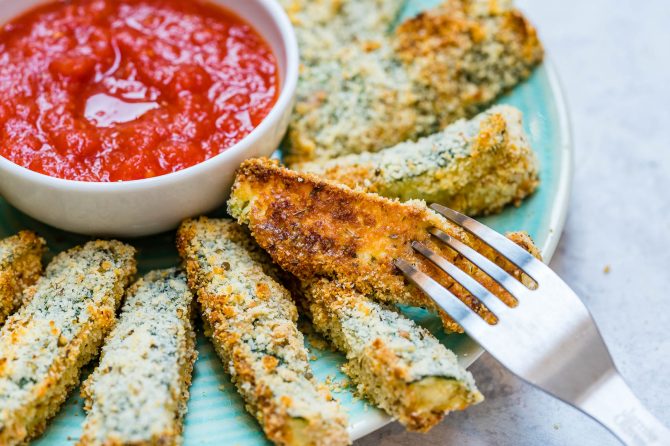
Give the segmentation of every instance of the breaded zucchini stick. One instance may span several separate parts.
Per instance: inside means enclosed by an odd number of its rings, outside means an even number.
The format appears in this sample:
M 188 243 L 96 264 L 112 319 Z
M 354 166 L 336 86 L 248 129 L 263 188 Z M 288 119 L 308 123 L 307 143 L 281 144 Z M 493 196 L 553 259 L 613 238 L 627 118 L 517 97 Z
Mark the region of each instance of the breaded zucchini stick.
M 246 403 L 247 410 L 257 418 L 267 437 L 277 445 L 345 445 L 350 443 L 346 429 L 347 421 L 336 402 L 332 401 L 327 391 L 317 386 L 313 377 L 302 335 L 296 326 L 297 310 L 287 290 L 264 272 L 263 267 L 257 261 L 259 252 L 251 253 L 245 248 L 251 241 L 243 229 L 231 220 L 211 220 L 202 218 L 184 222 L 178 232 L 178 249 L 185 262 L 190 286 L 195 292 L 213 344 Z
M 488 320 L 494 317 L 476 299 L 430 262 L 414 252 L 410 245 L 412 241 L 422 242 L 461 268 L 510 305 L 515 305 L 515 299 L 487 275 L 443 244 L 432 239 L 428 230 L 435 227 L 460 240 L 491 259 L 517 277 L 522 278 L 520 271 L 480 240 L 436 214 L 421 201 L 415 200 L 403 203 L 372 194 L 353 190 L 345 186 L 305 173 L 299 173 L 280 167 L 271 160 L 259 158 L 245 161 L 239 169 L 228 204 L 228 212 L 242 224 L 248 225 L 254 238 L 282 268 L 304 281 L 319 277 L 333 279 L 367 296 L 378 300 L 437 309 L 434 303 L 417 288 L 406 282 L 393 263 L 396 258 L 404 258 L 432 276 Z M 529 249 L 535 250 L 528 236 L 522 233 L 515 233 L 512 238 Z M 446 313 L 440 312 L 446 329 L 461 332 L 460 328 Z
M 195 349 L 195 334 L 191 320 L 192 296 L 184 273 L 171 269 L 151 272 L 138 281 L 128 290 L 118 322 L 106 340 L 99 365 L 82 386 L 82 395 L 86 400 L 87 415 L 79 445 L 181 445 L 182 422 L 186 412 L 193 365 L 197 356 Z
M 536 189 L 538 182 L 538 167 L 535 155 L 528 143 L 522 124 L 521 111 L 509 106 L 496 106 L 469 121 L 461 120 L 449 125 L 445 130 L 414 142 L 406 142 L 375 153 L 354 154 L 323 162 L 315 162 L 293 165 L 296 170 L 314 173 L 320 176 L 346 185 L 400 200 L 419 199 L 442 204 L 470 215 L 492 214 L 499 211 L 509 203 L 517 204 Z
M 424 12 L 400 24 L 393 35 L 393 44 L 396 55 L 408 69 L 416 88 L 423 92 L 420 104 L 421 113 L 435 116 L 437 128 L 443 128 L 457 119 L 474 115 L 499 96 L 529 76 L 533 68 L 543 60 L 544 51 L 535 29 L 520 11 L 515 8 L 512 0 L 446 0 L 437 7 Z
M 322 61 L 331 59 L 338 49 L 356 42 L 374 45 L 380 36 L 385 36 L 391 29 L 393 24 L 406 0 L 363 0 L 353 1 L 331 0 L 280 0 L 280 4 L 284 7 L 295 29 L 301 53 L 301 62 L 305 67 Z
M 356 385 L 359 392 L 411 430 L 426 431 L 439 422 L 448 411 L 461 410 L 480 401 L 484 398 L 477 389 L 471 374 L 458 365 L 456 356 L 444 346 L 428 331 L 386 305 L 374 302 L 351 289 L 325 279 L 307 282 L 302 289 L 315 328 L 332 341 L 337 348 L 346 354 L 347 362 L 343 369 Z
M 385 38 L 381 38 L 379 42 L 368 49 L 369 43 L 355 43 L 331 51 L 334 55 L 329 59 L 316 61 L 311 65 L 304 64 L 300 74 L 296 96 L 296 103 L 284 147 L 284 160 L 289 165 L 311 161 L 320 161 L 340 157 L 348 154 L 379 150 L 416 137 L 437 132 L 435 117 L 418 113 L 422 93 L 416 90 L 407 69 L 396 57 Z
M 115 323 L 115 313 L 124 291 L 135 272 L 134 248 L 116 241 L 95 241 L 59 254 L 47 267 L 45 274 L 31 290 L 32 298 L 10 317 L 0 331 L 0 444 L 8 446 L 22 444 L 43 431 L 49 418 L 55 414 L 73 387 L 79 383 L 80 368 L 96 355 L 103 340 Z
M 392 24 L 405 4 L 405 0 L 360 0 L 356 1 L 340 0 L 279 0 L 280 5 L 284 8 L 293 24 L 300 40 L 303 32 L 311 28 L 320 26 L 340 30 L 339 38 L 344 42 L 359 38 L 361 34 L 372 33 L 378 35 L 390 32 Z M 318 42 L 300 41 L 301 45 L 319 44 Z
M 42 266 L 41 259 L 45 249 L 45 241 L 34 233 L 29 231 L 22 231 L 17 234 L 0 241 L 0 328 L 5 321 L 23 302 L 22 294 L 25 289 L 34 284 L 42 273 Z
M 333 25 L 312 26 L 298 32 L 301 47 L 319 56 L 308 57 L 302 68 L 297 93 L 297 100 L 286 146 L 285 160 L 290 165 L 309 161 L 330 159 L 353 153 L 372 152 L 437 132 L 457 119 L 473 116 L 499 96 L 530 75 L 532 68 L 542 61 L 543 51 L 535 30 L 510 1 L 468 0 L 447 0 L 441 6 L 406 21 L 390 34 L 372 31 L 361 38 L 338 40 L 338 36 L 351 34 L 341 29 L 356 29 L 356 20 L 333 21 Z M 358 3 L 352 0 L 342 4 Z

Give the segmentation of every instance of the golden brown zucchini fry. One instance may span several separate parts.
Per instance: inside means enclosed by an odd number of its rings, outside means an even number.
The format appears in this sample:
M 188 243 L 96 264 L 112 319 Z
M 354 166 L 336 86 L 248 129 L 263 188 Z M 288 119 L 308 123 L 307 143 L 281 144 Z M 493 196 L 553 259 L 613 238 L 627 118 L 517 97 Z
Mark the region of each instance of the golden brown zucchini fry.
M 326 390 L 318 387 L 313 377 L 302 335 L 296 325 L 297 311 L 289 293 L 285 288 L 264 272 L 264 267 L 258 260 L 261 253 L 247 248 L 252 242 L 244 229 L 231 220 L 201 218 L 184 222 L 178 232 L 178 249 L 185 262 L 190 286 L 196 293 L 208 333 L 218 354 L 245 401 L 247 409 L 259 422 L 267 437 L 275 444 L 297 446 L 334 446 L 350 444 L 346 428 L 346 418 L 339 407 Z
M 402 23 L 395 32 L 393 45 L 397 55 L 409 69 L 411 78 L 423 93 L 420 104 L 423 114 L 429 114 L 436 117 L 437 128 L 443 128 L 457 119 L 474 115 L 499 96 L 529 76 L 533 68 L 542 61 L 544 52 L 535 29 L 519 10 L 514 7 L 512 0 L 446 0 L 438 6 Z
M 434 277 L 475 310 L 490 320 L 493 316 L 471 295 L 428 261 L 415 253 L 409 244 L 413 241 L 422 242 L 463 269 L 509 304 L 515 304 L 514 299 L 488 276 L 451 250 L 431 238 L 428 229 L 435 226 L 472 247 L 516 276 L 521 277 L 520 272 L 484 243 L 465 231 L 451 224 L 426 207 L 424 202 L 416 200 L 403 203 L 368 193 L 357 191 L 310 174 L 302 174 L 280 167 L 273 161 L 266 159 L 252 159 L 243 163 L 238 172 L 228 204 L 229 213 L 241 223 L 249 226 L 253 236 L 280 266 L 303 280 L 321 277 L 334 279 L 345 285 L 351 285 L 356 291 L 374 299 L 435 309 L 435 304 L 417 288 L 406 282 L 393 263 L 394 259 L 402 258 L 414 264 Z M 527 235 L 517 232 L 512 238 L 531 250 L 535 249 Z M 460 327 L 446 314 L 440 313 L 446 328 L 453 331 L 461 331 Z
M 28 231 L 22 231 L 17 234 L 0 241 L 0 328 L 8 317 L 23 303 L 23 291 L 36 282 L 42 272 L 41 258 L 45 250 L 45 241 L 32 232 Z
M 497 212 L 510 203 L 517 204 L 536 189 L 538 182 L 538 169 L 536 157 L 529 145 L 522 124 L 521 112 L 510 106 L 496 106 L 469 121 L 461 120 L 449 125 L 445 130 L 414 142 L 406 142 L 375 153 L 352 154 L 331 160 L 293 165 L 294 170 L 309 172 L 346 185 L 404 201 L 415 198 L 442 204 L 470 215 L 488 214 Z

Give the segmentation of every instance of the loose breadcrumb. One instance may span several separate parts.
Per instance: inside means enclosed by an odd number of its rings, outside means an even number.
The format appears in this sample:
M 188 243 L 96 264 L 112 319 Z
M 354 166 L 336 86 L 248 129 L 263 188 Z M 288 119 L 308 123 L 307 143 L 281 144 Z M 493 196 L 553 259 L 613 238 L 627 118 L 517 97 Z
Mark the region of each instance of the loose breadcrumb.
M 99 365 L 82 386 L 82 395 L 86 400 L 87 415 L 79 445 L 142 445 L 181 445 L 182 420 L 186 412 L 193 365 L 197 356 L 195 349 L 195 335 L 191 320 L 192 296 L 184 273 L 172 269 L 150 272 L 132 286 L 127 293 L 118 322 L 106 340 Z
M 136 270 L 135 249 L 117 241 L 94 241 L 60 254 L 48 265 L 44 277 L 40 278 L 30 293 L 32 297 L 20 310 L 10 317 L 0 331 L 0 444 L 10 446 L 24 443 L 43 431 L 49 418 L 55 414 L 72 388 L 78 384 L 81 367 L 98 354 L 99 346 L 116 321 L 115 313 L 125 289 Z
M 445 130 L 414 142 L 406 142 L 375 153 L 352 154 L 331 160 L 299 164 L 292 166 L 295 170 L 314 173 L 322 177 L 356 188 L 405 201 L 411 199 L 422 199 L 428 202 L 436 202 L 470 215 L 492 214 L 499 211 L 509 203 L 517 204 L 535 190 L 538 184 L 538 167 L 536 157 L 529 145 L 522 124 L 521 111 L 509 106 L 496 106 L 469 121 L 461 120 L 449 125 Z
M 296 325 L 297 311 L 288 291 L 264 271 L 271 262 L 259 262 L 260 256 L 267 258 L 258 248 L 249 248 L 254 243 L 244 229 L 231 220 L 200 219 L 184 221 L 178 232 L 178 249 L 186 265 L 189 282 L 196 294 L 207 329 L 217 352 L 245 401 L 247 410 L 257 419 L 269 440 L 279 445 L 331 446 L 346 445 L 350 443 L 346 429 L 347 421 L 339 406 L 325 390 L 319 388 L 314 380 L 303 338 Z
M 37 281 L 42 272 L 42 256 L 46 248 L 46 242 L 31 231 L 22 231 L 15 235 L 0 241 L 0 328 L 10 314 L 18 309 L 23 302 L 23 292 Z
M 508 304 L 516 305 L 515 299 L 487 275 L 443 244 L 434 240 L 428 230 L 434 226 L 472 247 L 520 279 L 527 280 L 520 271 L 487 245 L 463 229 L 452 224 L 426 207 L 424 202 L 417 200 L 402 203 L 373 194 L 354 190 L 342 185 L 305 173 L 298 173 L 279 166 L 271 160 L 259 158 L 245 161 L 238 171 L 228 204 L 228 212 L 242 224 L 248 225 L 257 243 L 269 253 L 275 262 L 285 270 L 304 280 L 320 277 L 335 279 L 345 285 L 349 285 L 364 295 L 378 300 L 429 308 L 437 311 L 436 305 L 416 287 L 407 283 L 394 264 L 394 259 L 403 258 L 428 273 L 489 321 L 494 321 L 494 316 L 475 298 L 429 261 L 414 252 L 410 245 L 412 241 L 422 242 L 472 276 Z M 526 233 L 515 233 L 509 237 L 533 252 L 538 253 Z M 446 328 L 451 331 L 463 331 L 444 311 L 440 313 Z

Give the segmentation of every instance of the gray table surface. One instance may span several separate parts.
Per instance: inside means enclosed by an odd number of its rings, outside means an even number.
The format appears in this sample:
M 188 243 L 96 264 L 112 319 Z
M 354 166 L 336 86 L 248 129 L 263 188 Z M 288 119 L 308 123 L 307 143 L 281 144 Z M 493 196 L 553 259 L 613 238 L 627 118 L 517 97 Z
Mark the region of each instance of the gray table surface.
M 670 162 L 670 0 L 518 0 L 518 5 L 535 24 L 563 82 L 571 115 L 575 145 L 575 164 L 573 188 L 567 224 L 551 266 L 582 296 L 595 318 L 622 373 L 639 397 L 666 425 L 670 425 Z M 503 369 L 487 354 L 470 368 L 487 399 L 481 404 L 462 413 L 451 414 L 428 434 L 410 434 L 394 423 L 358 441 L 357 446 L 457 445 L 462 446 L 497 445 L 618 445 L 605 430 L 575 410 L 524 384 Z

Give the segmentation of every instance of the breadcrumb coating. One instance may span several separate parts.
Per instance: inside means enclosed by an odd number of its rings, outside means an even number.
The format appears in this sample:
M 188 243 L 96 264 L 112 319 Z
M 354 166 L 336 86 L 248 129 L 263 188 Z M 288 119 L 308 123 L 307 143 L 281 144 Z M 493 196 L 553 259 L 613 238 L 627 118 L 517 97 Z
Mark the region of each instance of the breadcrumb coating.
M 258 262 L 261 252 L 246 249 L 252 242 L 245 230 L 232 220 L 203 218 L 184 221 L 178 232 L 178 249 L 186 265 L 189 282 L 196 294 L 207 330 L 217 352 L 245 401 L 247 410 L 258 420 L 268 439 L 277 445 L 336 446 L 350 444 L 346 417 L 325 388 L 316 384 L 310 367 L 302 333 L 297 329 L 297 310 L 288 291 L 265 272 L 263 264 Z
M 390 31 L 406 0 L 370 0 L 354 1 L 332 0 L 280 0 L 279 2 L 285 10 L 295 29 L 300 47 L 302 65 L 310 65 L 329 58 L 339 48 L 346 42 L 359 41 L 374 45 L 376 40 Z
M 428 202 L 436 202 L 470 215 L 484 215 L 498 212 L 506 205 L 511 203 L 517 205 L 535 190 L 539 182 L 537 158 L 529 145 L 523 128 L 521 111 L 509 106 L 496 106 L 468 121 L 460 120 L 448 126 L 445 130 L 414 142 L 405 142 L 375 153 L 352 154 L 335 159 L 292 165 L 295 170 L 314 173 L 322 177 L 356 188 L 405 201 L 411 199 L 422 199 Z
M 401 6 L 399 1 L 378 4 L 380 0 L 349 0 L 317 2 L 285 0 L 284 5 L 294 22 L 303 59 L 297 93 L 297 101 L 287 140 L 285 158 L 288 165 L 316 160 L 330 159 L 353 153 L 372 152 L 437 132 L 457 119 L 473 116 L 502 94 L 526 78 L 543 58 L 543 50 L 534 28 L 510 1 L 468 0 L 447 0 L 441 5 L 402 23 L 392 32 L 391 26 Z
M 416 287 L 408 283 L 394 265 L 394 259 L 403 258 L 432 276 L 487 320 L 494 321 L 494 316 L 475 298 L 429 261 L 414 252 L 410 245 L 413 240 L 423 243 L 459 267 L 508 304 L 516 305 L 515 299 L 487 275 L 461 256 L 431 237 L 428 231 L 432 226 L 438 228 L 475 249 L 521 280 L 525 280 L 520 271 L 490 247 L 463 229 L 452 224 L 428 208 L 423 201 L 415 200 L 403 203 L 372 194 L 354 190 L 311 174 L 298 173 L 282 167 L 272 160 L 260 158 L 245 161 L 238 171 L 228 205 L 228 212 L 242 224 L 248 225 L 254 238 L 282 268 L 304 281 L 319 277 L 329 278 L 353 287 L 357 292 L 380 301 L 398 303 L 428 308 L 438 311 L 435 304 Z M 463 331 L 446 313 L 439 312 L 448 331 Z M 531 248 L 533 244 L 527 234 L 517 233 L 510 238 Z
M 79 445 L 122 446 L 180 445 L 183 419 L 186 412 L 193 366 L 197 356 L 195 348 L 195 333 L 191 322 L 193 297 L 189 289 L 185 274 L 174 269 L 148 273 L 128 290 L 118 322 L 105 341 L 99 365 L 82 386 L 82 395 L 86 400 L 87 415 Z
M 0 444 L 10 446 L 23 444 L 44 430 L 47 420 L 56 414 L 71 389 L 78 385 L 81 368 L 96 356 L 105 337 L 115 324 L 115 313 L 127 285 L 136 272 L 135 249 L 118 241 L 94 241 L 62 253 L 55 257 L 31 291 L 32 298 L 9 318 L 0 331 Z
M 42 272 L 42 256 L 46 248 L 46 242 L 31 231 L 22 231 L 15 235 L 0 241 L 0 328 L 10 314 L 18 309 L 23 302 L 23 292 L 37 281 Z
M 400 24 L 395 33 L 394 48 L 397 55 L 409 69 L 410 76 L 422 91 L 421 113 L 435 116 L 437 128 L 443 128 L 457 119 L 474 115 L 487 105 L 530 75 L 534 67 L 542 61 L 544 52 L 535 29 L 510 0 L 447 0 L 436 8 L 428 10 Z
M 346 286 L 324 279 L 303 282 L 302 295 L 315 328 L 333 342 L 336 347 L 346 355 L 348 361 L 342 369 L 355 384 L 359 392 L 411 430 L 425 432 L 438 423 L 449 411 L 462 410 L 484 399 L 476 387 L 471 374 L 458 365 L 457 357 L 443 345 L 429 332 L 401 314 L 394 308 L 373 301 Z

